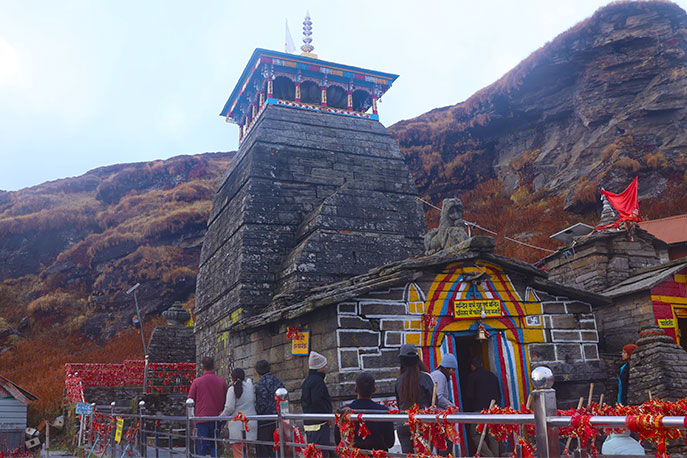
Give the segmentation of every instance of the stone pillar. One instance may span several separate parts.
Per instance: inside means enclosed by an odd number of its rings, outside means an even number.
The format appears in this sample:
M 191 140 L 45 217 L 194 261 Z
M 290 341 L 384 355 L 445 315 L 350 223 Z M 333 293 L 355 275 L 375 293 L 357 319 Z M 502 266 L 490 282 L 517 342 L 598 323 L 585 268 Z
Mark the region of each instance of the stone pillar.
M 636 343 L 638 347 L 631 356 L 628 396 L 628 404 L 637 405 L 649 400 L 649 391 L 651 391 L 652 397 L 673 401 L 684 398 L 687 391 L 687 352 L 680 346 L 674 343 L 672 338 L 666 335 L 663 329 L 656 326 L 643 328 L 640 332 L 640 337 Z

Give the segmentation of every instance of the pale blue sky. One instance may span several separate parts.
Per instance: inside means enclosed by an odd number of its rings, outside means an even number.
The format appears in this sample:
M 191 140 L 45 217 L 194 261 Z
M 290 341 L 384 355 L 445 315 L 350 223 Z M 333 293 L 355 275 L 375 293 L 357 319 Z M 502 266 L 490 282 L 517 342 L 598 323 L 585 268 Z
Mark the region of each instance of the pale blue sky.
M 289 23 L 296 47 L 301 46 L 301 21 L 308 8 L 312 17 L 315 52 L 322 59 L 401 75 L 382 101 L 379 114 L 385 126 L 421 114 L 435 107 L 456 104 L 495 80 L 536 49 L 609 2 L 605 0 L 438 1 L 326 0 L 268 0 L 248 2 L 206 0 L 202 2 L 107 0 L 0 0 L 0 189 L 13 190 L 68 176 L 80 175 L 92 168 L 118 163 L 162 159 L 181 154 L 236 150 L 238 129 L 218 115 L 254 48 L 259 47 L 283 51 L 285 18 Z M 687 0 L 677 2 L 684 8 Z

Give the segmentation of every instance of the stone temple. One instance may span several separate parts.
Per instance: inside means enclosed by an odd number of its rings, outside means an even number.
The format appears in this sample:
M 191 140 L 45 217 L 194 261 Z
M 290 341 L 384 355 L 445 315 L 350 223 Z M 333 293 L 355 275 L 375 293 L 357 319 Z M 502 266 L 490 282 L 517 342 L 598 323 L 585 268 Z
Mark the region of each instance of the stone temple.
M 247 317 L 270 310 L 278 310 L 305 297 L 316 287 L 350 278 L 374 267 L 421 253 L 426 228 L 415 185 L 397 144 L 380 122 L 377 111 L 378 101 L 398 76 L 316 59 L 311 46 L 301 56 L 262 49 L 255 50 L 221 113 L 229 121 L 240 125 L 240 147 L 225 175 L 215 197 L 201 256 L 197 285 L 195 334 L 198 356 L 214 355 L 223 376 L 232 360 L 232 336 L 225 331 L 231 325 Z

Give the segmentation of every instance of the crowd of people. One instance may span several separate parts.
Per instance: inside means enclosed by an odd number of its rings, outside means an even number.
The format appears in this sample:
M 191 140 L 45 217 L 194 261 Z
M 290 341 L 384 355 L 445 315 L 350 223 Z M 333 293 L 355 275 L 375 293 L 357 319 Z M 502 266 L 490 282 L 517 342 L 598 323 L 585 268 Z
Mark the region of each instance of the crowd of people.
M 195 416 L 202 417 L 224 416 L 234 418 L 239 412 L 246 416 L 277 414 L 275 391 L 284 384 L 270 372 L 270 363 L 262 359 L 254 366 L 259 380 L 254 385 L 243 369 L 237 367 L 231 371 L 231 385 L 215 374 L 213 358 L 205 357 L 202 361 L 203 375 L 193 381 L 188 397 L 196 402 Z M 430 373 L 420 358 L 416 347 L 407 343 L 399 349 L 400 374 L 395 384 L 395 395 L 398 408 L 404 411 L 417 404 L 420 409 L 435 405 L 442 409 L 454 405 L 449 394 L 449 381 L 459 367 L 455 355 L 445 355 L 436 370 Z M 301 386 L 301 404 L 303 413 L 331 414 L 334 410 L 325 378 L 327 371 L 327 357 L 311 350 L 308 360 L 309 371 Z M 247 432 L 241 419 L 226 422 L 234 458 L 244 458 L 244 443 L 240 440 L 263 441 L 269 444 L 254 446 L 258 458 L 276 457 L 272 445 L 274 432 L 277 427 L 276 421 L 247 421 Z M 371 433 L 364 437 L 355 433 L 353 446 L 367 450 L 389 450 L 394 444 L 397 433 L 403 453 L 414 453 L 408 424 L 398 424 L 395 431 L 392 422 L 370 422 L 366 425 Z M 483 368 L 480 360 L 476 357 L 471 364 L 472 372 L 468 377 L 466 384 L 472 409 L 476 411 L 489 407 L 491 400 L 500 402 L 500 390 L 496 376 Z M 375 379 L 369 372 L 360 372 L 355 379 L 355 400 L 344 407 L 353 411 L 388 413 L 387 407 L 372 400 L 376 387 Z M 197 438 L 197 455 L 216 457 L 218 452 L 215 439 L 222 428 L 222 423 L 215 421 L 200 421 L 196 424 Z M 332 432 L 332 421 L 304 420 L 304 426 L 307 442 L 332 447 L 332 436 L 338 437 L 338 431 Z M 494 444 L 488 442 L 482 449 L 482 456 L 499 456 Z M 322 449 L 323 457 L 328 458 L 329 452 Z
M 275 392 L 285 385 L 270 372 L 270 364 L 265 360 L 258 361 L 255 367 L 258 379 L 255 386 L 242 368 L 235 368 L 231 373 L 231 385 L 214 373 L 214 360 L 206 356 L 202 361 L 203 375 L 193 381 L 188 397 L 195 400 L 197 417 L 233 417 L 240 412 L 247 417 L 258 415 L 273 415 L 277 413 Z M 408 410 L 415 404 L 421 409 L 434 405 L 444 410 L 454 404 L 449 393 L 450 380 L 458 369 L 458 361 L 452 353 L 445 355 L 434 372 L 429 373 L 415 346 L 406 343 L 399 350 L 400 373 L 394 387 L 398 410 Z M 475 357 L 470 361 L 470 371 L 463 385 L 463 411 L 476 412 L 501 403 L 501 389 L 497 377 L 483 367 L 481 358 Z M 331 414 L 334 410 L 325 378 L 327 371 L 327 357 L 311 350 L 308 361 L 309 371 L 301 386 L 301 404 L 303 413 Z M 277 424 L 275 420 L 247 421 L 247 431 L 242 420 L 228 421 L 228 431 L 234 458 L 245 458 L 243 439 L 266 442 L 255 446 L 256 456 L 260 458 L 274 458 L 276 454 L 271 444 Z M 399 423 L 395 428 L 392 422 L 370 422 L 366 425 L 371 434 L 363 437 L 356 432 L 353 445 L 359 449 L 388 451 L 394 445 L 397 434 L 403 454 L 415 453 L 408 424 Z M 388 408 L 372 400 L 376 387 L 374 376 L 367 372 L 360 372 L 355 379 L 355 400 L 344 407 L 354 412 L 388 412 Z M 215 440 L 223 425 L 216 421 L 200 421 L 195 424 L 198 438 L 196 451 L 198 455 L 216 457 L 218 452 Z M 307 442 L 332 447 L 332 436 L 338 436 L 338 431 L 332 432 L 332 421 L 304 420 Z M 623 362 L 618 379 L 618 404 L 627 404 L 630 357 L 638 346 L 629 344 L 623 347 L 622 358 Z M 487 434 L 483 439 L 473 424 L 468 429 L 472 445 L 481 444 L 479 455 L 484 456 L 502 456 L 503 445 Z M 638 449 L 636 441 L 627 435 L 615 434 L 607 439 L 604 448 L 622 453 L 629 447 L 633 450 Z M 453 446 L 449 443 L 446 451 L 440 454 L 448 455 Z M 326 450 L 321 450 L 324 458 L 331 454 Z

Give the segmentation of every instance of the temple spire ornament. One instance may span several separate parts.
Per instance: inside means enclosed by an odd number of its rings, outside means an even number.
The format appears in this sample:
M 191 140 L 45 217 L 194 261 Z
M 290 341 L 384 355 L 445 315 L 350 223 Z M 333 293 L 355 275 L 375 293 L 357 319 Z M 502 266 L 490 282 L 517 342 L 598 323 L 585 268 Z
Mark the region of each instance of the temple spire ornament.
M 311 43 L 313 42 L 311 37 L 312 33 L 312 22 L 308 11 L 307 10 L 305 18 L 303 22 L 303 40 L 304 44 L 300 47 L 302 51 L 301 56 L 313 58 L 317 59 L 317 55 L 313 53 L 314 47 Z

